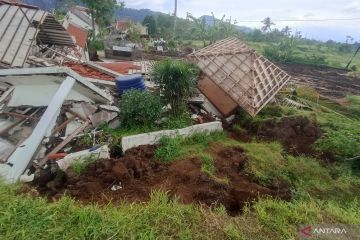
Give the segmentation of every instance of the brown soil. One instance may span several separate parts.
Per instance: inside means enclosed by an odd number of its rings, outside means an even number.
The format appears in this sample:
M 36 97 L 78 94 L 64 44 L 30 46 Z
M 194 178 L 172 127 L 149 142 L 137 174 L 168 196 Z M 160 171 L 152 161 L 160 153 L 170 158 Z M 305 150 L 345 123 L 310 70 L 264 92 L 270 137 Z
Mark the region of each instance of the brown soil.
M 257 130 L 257 135 L 261 138 L 269 139 L 274 140 L 281 142 L 284 146 L 286 150 L 295 155 L 305 154 L 310 155 L 314 153 L 313 145 L 317 139 L 321 138 L 322 132 L 320 128 L 317 123 L 310 120 L 306 117 L 300 116 L 294 117 L 285 117 L 280 120 L 273 119 L 264 122 L 260 124 Z
M 161 189 L 168 192 L 171 197 L 177 196 L 179 201 L 184 204 L 199 203 L 213 206 L 222 203 L 231 215 L 235 215 L 239 213 L 246 202 L 252 202 L 260 196 L 270 196 L 288 199 L 290 195 L 287 187 L 283 186 L 262 187 L 245 174 L 244 169 L 247 162 L 247 157 L 240 148 L 226 148 L 215 145 L 210 147 L 214 158 L 216 170 L 213 178 L 201 171 L 201 159 L 197 158 L 184 159 L 167 164 L 152 160 L 156 146 L 143 146 L 127 151 L 124 157 L 118 159 L 102 160 L 94 163 L 79 177 L 69 170 L 67 173 L 67 178 L 63 184 L 53 184 L 54 180 L 38 188 L 39 192 L 50 199 L 54 200 L 63 195 L 67 194 L 83 202 L 96 202 L 102 204 L 110 202 L 116 203 L 125 200 L 131 202 L 143 202 L 149 200 L 150 191 Z M 115 185 L 121 185 L 122 189 L 115 191 L 110 190 Z
M 304 116 L 291 116 L 287 117 L 284 117 L 280 119 L 272 119 L 262 122 L 258 125 L 244 126 L 248 131 L 239 131 L 229 128 L 228 129 L 230 136 L 244 142 L 251 142 L 253 137 L 255 137 L 266 140 L 277 141 L 281 143 L 288 152 L 294 155 L 315 155 L 316 153 L 312 145 L 323 135 L 319 125 L 315 122 Z M 237 123 L 236 119 L 233 123 Z
M 351 77 L 347 76 L 348 71 L 329 67 L 323 67 L 311 65 L 301 64 L 293 64 L 279 64 L 282 68 L 292 76 L 295 81 L 309 85 L 313 87 L 321 94 L 328 97 L 333 98 L 342 98 L 348 95 L 360 95 L 360 78 Z

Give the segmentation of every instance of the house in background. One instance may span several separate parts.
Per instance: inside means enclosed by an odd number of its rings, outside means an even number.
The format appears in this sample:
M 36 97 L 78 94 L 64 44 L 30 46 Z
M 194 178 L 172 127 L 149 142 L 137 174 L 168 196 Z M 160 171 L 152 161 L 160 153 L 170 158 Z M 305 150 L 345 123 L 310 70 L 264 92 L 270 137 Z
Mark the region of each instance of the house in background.
M 63 26 L 67 29 L 69 24 L 72 24 L 80 27 L 87 30 L 92 30 L 92 18 L 90 14 L 88 14 L 89 10 L 90 9 L 83 7 L 79 6 L 75 6 L 67 12 L 63 22 Z M 95 22 L 95 34 L 98 35 L 99 33 L 99 27 Z
M 85 61 L 89 61 L 89 55 L 87 50 L 88 30 L 85 29 L 72 23 L 69 23 L 66 30 L 67 30 L 68 34 L 72 37 L 76 45 L 77 50 L 81 53 L 81 60 Z
M 146 37 L 149 35 L 148 32 L 148 27 L 144 26 L 140 23 L 131 21 L 131 20 L 126 19 L 122 19 L 117 21 L 115 26 L 115 30 L 121 33 L 126 35 L 128 33 L 129 29 L 130 26 L 135 28 L 140 34 L 142 37 Z

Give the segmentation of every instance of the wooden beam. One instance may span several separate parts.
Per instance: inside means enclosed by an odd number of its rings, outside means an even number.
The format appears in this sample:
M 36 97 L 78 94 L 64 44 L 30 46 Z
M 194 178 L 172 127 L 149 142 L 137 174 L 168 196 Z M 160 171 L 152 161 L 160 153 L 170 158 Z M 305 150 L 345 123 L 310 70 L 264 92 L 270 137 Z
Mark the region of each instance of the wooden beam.
M 57 153 L 63 148 L 73 139 L 81 132 L 87 128 L 90 124 L 90 122 L 88 121 L 86 122 L 78 128 L 70 135 L 65 139 L 50 152 L 42 159 L 39 163 L 40 166 L 44 165 L 48 159 L 49 156 Z

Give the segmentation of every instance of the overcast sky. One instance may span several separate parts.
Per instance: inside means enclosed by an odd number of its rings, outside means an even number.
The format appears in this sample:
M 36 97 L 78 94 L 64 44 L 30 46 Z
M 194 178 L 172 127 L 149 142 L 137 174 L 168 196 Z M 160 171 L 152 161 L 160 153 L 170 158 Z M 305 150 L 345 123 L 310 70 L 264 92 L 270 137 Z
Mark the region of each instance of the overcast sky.
M 276 22 L 276 20 L 287 19 L 309 19 L 360 18 L 360 0 L 259 0 L 252 0 L 248 1 L 234 0 L 178 0 L 178 8 L 179 16 L 185 18 L 188 11 L 196 17 L 204 15 L 211 15 L 212 11 L 219 19 L 225 14 L 239 21 L 257 20 L 261 20 L 268 16 L 272 18 L 279 29 L 288 24 L 292 28 L 301 31 L 305 37 L 323 40 L 333 39 L 339 41 L 345 41 L 347 35 L 351 35 L 356 40 L 360 42 L 360 20 L 346 21 L 307 22 Z M 126 7 L 139 9 L 146 8 L 167 13 L 174 11 L 174 0 L 137 0 L 129 1 L 125 0 Z M 238 25 L 261 28 L 261 23 L 239 22 Z

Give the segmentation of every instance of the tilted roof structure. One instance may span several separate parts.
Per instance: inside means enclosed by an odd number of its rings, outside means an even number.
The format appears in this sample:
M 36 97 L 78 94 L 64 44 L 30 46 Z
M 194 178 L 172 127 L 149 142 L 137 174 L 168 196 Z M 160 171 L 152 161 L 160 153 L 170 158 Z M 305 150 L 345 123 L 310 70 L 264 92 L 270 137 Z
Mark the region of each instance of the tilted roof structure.
M 15 3 L 0 1 L 0 64 L 6 67 L 23 67 L 33 44 L 47 44 L 63 46 L 74 46 L 74 42 L 67 32 L 58 21 L 56 21 L 55 17 L 49 13 L 32 6 L 22 5 Z
M 291 78 L 288 74 L 264 57 L 257 53 L 252 49 L 247 46 L 236 37 L 230 37 L 202 49 L 189 55 L 188 59 L 197 65 L 204 73 L 209 78 L 234 100 L 238 105 L 248 112 L 251 116 L 255 116 L 278 92 Z

